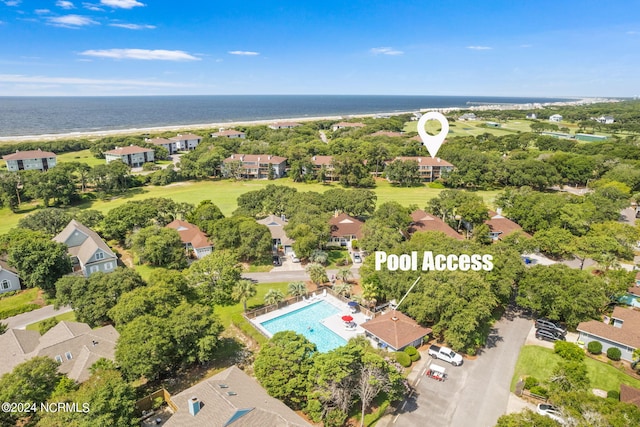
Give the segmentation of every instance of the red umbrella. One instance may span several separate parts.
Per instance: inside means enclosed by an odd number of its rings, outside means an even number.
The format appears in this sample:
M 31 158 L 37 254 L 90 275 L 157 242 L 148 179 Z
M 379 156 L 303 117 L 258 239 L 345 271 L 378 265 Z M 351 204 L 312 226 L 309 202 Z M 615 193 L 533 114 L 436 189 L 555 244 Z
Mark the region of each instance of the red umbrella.
M 350 322 L 353 321 L 353 317 L 349 315 L 344 315 L 346 316 L 342 316 L 342 320 L 346 322 Z

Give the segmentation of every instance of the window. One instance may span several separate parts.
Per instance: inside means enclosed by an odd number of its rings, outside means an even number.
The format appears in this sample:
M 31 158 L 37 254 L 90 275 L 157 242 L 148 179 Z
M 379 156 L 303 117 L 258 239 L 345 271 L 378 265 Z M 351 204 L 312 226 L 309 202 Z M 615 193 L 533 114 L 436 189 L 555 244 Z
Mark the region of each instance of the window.
M 71 360 L 73 358 L 71 352 L 67 352 L 66 351 L 65 356 L 67 360 Z
M 113 263 L 111 262 L 105 264 L 105 270 L 109 270 L 113 269 Z
M 4 279 L 0 284 L 0 289 L 5 290 L 9 289 L 11 284 L 9 281 L 10 280 Z
M 63 362 L 63 360 L 61 356 L 60 355 L 56 355 L 55 358 L 56 362 L 61 363 Z
M 89 272 L 92 273 L 98 272 L 99 268 L 98 266 L 90 266 Z
M 97 252 L 95 255 L 96 260 L 100 260 L 104 259 L 104 253 L 102 252 Z

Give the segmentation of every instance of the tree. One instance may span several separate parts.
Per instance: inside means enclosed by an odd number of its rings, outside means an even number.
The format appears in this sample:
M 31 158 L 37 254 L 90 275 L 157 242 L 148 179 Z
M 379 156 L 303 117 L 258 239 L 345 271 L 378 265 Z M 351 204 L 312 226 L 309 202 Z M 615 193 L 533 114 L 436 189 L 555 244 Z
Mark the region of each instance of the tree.
M 333 287 L 334 292 L 342 296 L 346 296 L 350 295 L 352 289 L 352 285 L 346 282 L 345 282 L 338 284 Z
M 403 160 L 395 160 L 387 165 L 385 172 L 386 176 L 391 182 L 399 185 L 408 187 L 417 185 L 421 183 L 421 179 L 419 171 L 419 166 L 417 161 L 413 160 L 401 161 Z
M 390 365 L 380 356 L 374 353 L 365 353 L 362 359 L 362 366 L 359 373 L 359 378 L 356 385 L 355 394 L 359 397 L 361 404 L 361 411 L 360 426 L 364 427 L 365 415 L 366 411 L 373 400 L 382 392 L 389 393 L 396 389 L 396 398 L 402 382 L 402 376 L 395 368 Z
M 234 250 L 240 259 L 247 262 L 256 261 L 260 261 L 264 262 L 270 259 L 272 248 L 272 240 L 270 232 L 267 226 L 257 223 L 254 219 L 247 217 L 239 217 L 235 216 L 218 220 L 213 225 L 211 235 L 214 235 L 216 249 L 225 249 Z
M 558 423 L 554 420 L 548 417 L 536 413 L 528 409 L 523 410 L 525 411 L 503 415 L 499 418 L 495 427 L 557 427 Z
M 574 238 L 570 231 L 557 227 L 552 227 L 548 229 L 539 231 L 533 236 L 532 245 L 535 247 L 541 252 L 555 259 L 572 258 L 572 254 Z
M 306 271 L 309 275 L 312 282 L 317 286 L 321 285 L 328 281 L 326 270 L 322 265 L 313 263 L 306 266 Z
M 313 356 L 317 351 L 317 347 L 304 336 L 291 331 L 283 331 L 275 334 L 260 350 L 254 362 L 254 370 L 257 379 L 270 395 L 281 400 L 290 407 L 294 409 L 300 409 L 305 407 L 307 391 L 312 382 L 309 377 L 309 372 L 313 363 Z
M 307 294 L 307 287 L 305 283 L 303 282 L 293 282 L 288 284 L 288 294 L 295 297 L 298 296 L 303 296 Z
M 0 173 L 0 206 L 7 206 L 14 212 L 16 211 L 21 202 L 21 192 L 25 190 L 22 181 L 21 174 L 13 172 L 4 171 Z
M 228 250 L 217 250 L 212 253 L 197 261 L 193 262 L 186 272 L 186 276 L 191 286 L 195 287 L 203 297 L 215 304 L 227 305 L 235 303 L 232 294 L 233 288 L 241 277 L 241 272 L 236 254 Z
M 237 282 L 234 286 L 232 290 L 232 298 L 237 301 L 241 302 L 243 304 L 243 308 L 246 313 L 247 309 L 247 303 L 248 299 L 254 297 L 257 293 L 257 285 L 250 280 L 242 279 Z
M 64 210 L 56 208 L 47 208 L 45 209 L 36 211 L 36 212 L 20 219 L 18 223 L 18 227 L 23 228 L 27 228 L 36 231 L 41 231 L 52 238 L 65 228 L 67 224 L 71 221 L 71 216 Z
M 264 300 L 265 304 L 268 305 L 272 305 L 277 304 L 284 300 L 285 296 L 283 292 L 279 290 L 275 289 L 269 289 L 265 295 Z
M 58 203 L 64 205 L 68 205 L 77 198 L 77 191 L 75 185 L 76 178 L 70 169 L 60 166 L 48 170 L 44 172 L 38 172 L 27 175 L 28 187 L 27 193 L 34 198 L 42 198 L 45 207 L 49 206 L 52 198 Z
M 49 296 L 55 296 L 55 284 L 58 279 L 64 275 L 71 272 L 71 263 L 67 253 L 67 249 L 65 245 L 60 243 L 54 242 L 43 236 L 31 235 L 12 244 L 9 249 L 9 253 L 8 262 L 10 266 L 15 267 L 20 273 L 20 277 L 28 288 L 39 287 L 45 291 Z
M 213 227 L 216 221 L 225 218 L 218 206 L 214 204 L 211 200 L 202 200 L 198 206 L 186 215 L 186 220 L 191 223 L 197 226 L 206 233 L 212 235 Z
M 552 391 L 557 392 L 580 391 L 584 391 L 588 390 L 590 382 L 587 375 L 587 368 L 584 361 L 561 360 L 554 370 L 549 380 Z
M 109 194 L 122 192 L 129 188 L 130 182 L 130 168 L 120 160 L 116 160 L 104 165 L 95 165 L 88 175 L 88 179 L 99 193 Z
M 185 256 L 184 245 L 177 230 L 169 228 L 162 228 L 154 225 L 142 229 L 135 234 L 132 239 L 134 252 L 138 255 L 141 263 L 148 263 L 154 266 L 161 266 L 170 269 L 181 269 L 187 266 L 187 261 Z

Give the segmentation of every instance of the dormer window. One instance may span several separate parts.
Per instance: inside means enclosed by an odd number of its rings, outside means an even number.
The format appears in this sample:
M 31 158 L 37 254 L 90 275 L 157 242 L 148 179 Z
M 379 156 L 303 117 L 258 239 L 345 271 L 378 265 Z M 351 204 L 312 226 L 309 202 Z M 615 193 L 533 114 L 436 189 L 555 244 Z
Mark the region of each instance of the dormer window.
M 67 352 L 66 351 L 65 356 L 67 360 L 71 360 L 73 358 L 71 352 Z
M 102 252 L 97 252 L 95 255 L 96 260 L 100 260 L 104 259 L 104 253 Z
M 623 320 L 622 319 L 618 319 L 614 318 L 613 321 L 613 326 L 617 328 L 622 328 L 623 322 Z

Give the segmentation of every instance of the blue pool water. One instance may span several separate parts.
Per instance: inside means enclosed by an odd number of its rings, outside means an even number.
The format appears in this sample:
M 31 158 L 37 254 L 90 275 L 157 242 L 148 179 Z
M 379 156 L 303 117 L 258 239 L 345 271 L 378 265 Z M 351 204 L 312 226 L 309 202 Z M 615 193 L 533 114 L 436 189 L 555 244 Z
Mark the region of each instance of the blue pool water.
M 290 330 L 303 335 L 317 346 L 319 352 L 327 352 L 346 344 L 346 340 L 333 332 L 322 324 L 320 320 L 340 314 L 340 310 L 331 304 L 324 301 L 320 301 L 294 311 L 261 323 L 264 328 L 272 334 L 286 330 Z

